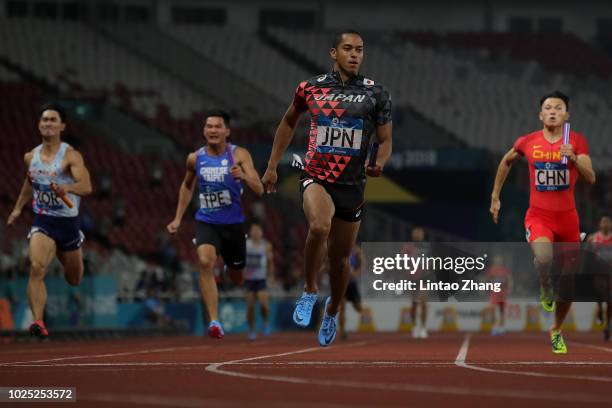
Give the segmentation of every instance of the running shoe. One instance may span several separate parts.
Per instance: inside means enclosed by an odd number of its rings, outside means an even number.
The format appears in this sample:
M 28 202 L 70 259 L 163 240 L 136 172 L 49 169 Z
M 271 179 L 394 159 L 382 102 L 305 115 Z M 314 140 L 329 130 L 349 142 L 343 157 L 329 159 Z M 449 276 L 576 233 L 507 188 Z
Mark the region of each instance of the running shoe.
M 550 335 L 553 353 L 558 354 L 567 354 L 567 349 L 560 331 L 552 331 L 551 329 Z
M 257 339 L 257 336 L 256 332 L 252 331 L 249 331 L 248 336 L 247 334 L 248 340 L 253 341 Z
M 270 328 L 269 324 L 264 324 L 262 334 L 265 337 L 270 336 L 271 331 Z
M 31 335 L 37 337 L 41 339 L 45 339 L 48 338 L 48 331 L 45 326 L 43 321 L 42 320 L 38 320 L 33 323 L 32 324 L 29 329 Z
M 424 339 L 428 338 L 428 332 L 426 328 L 424 327 L 422 327 L 419 332 L 419 338 Z
M 223 329 L 221 325 L 217 320 L 212 320 L 214 321 L 211 321 L 208 327 L 208 336 L 214 338 L 221 339 L 224 337 L 224 333 Z
M 293 315 L 293 319 L 295 323 L 299 326 L 303 327 L 307 327 L 310 323 L 313 308 L 317 300 L 317 293 L 312 293 L 303 292 L 300 298 L 297 300 Z
M 327 311 L 327 307 L 331 300 L 331 297 L 328 297 L 325 303 L 323 319 L 319 330 L 318 339 L 321 347 L 325 347 L 329 346 L 335 339 L 336 335 L 336 330 L 338 321 L 338 313 L 333 316 L 328 315 Z
M 540 301 L 543 309 L 547 312 L 553 312 L 555 309 L 555 303 L 553 299 L 554 297 L 553 291 L 550 287 L 546 289 L 542 286 L 540 288 Z
M 604 337 L 604 341 L 609 341 L 610 337 L 610 327 L 608 326 L 604 328 L 603 333 Z

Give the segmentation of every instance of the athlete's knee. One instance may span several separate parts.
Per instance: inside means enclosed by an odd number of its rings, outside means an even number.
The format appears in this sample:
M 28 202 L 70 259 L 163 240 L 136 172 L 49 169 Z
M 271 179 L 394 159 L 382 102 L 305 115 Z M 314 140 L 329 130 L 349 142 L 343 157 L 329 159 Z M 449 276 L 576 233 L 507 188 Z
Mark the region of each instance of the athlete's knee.
M 207 254 L 202 254 L 198 256 L 199 265 L 201 270 L 201 271 L 208 272 L 208 271 L 212 272 L 212 268 L 213 269 L 216 262 L 216 256 L 211 256 Z
M 309 227 L 309 233 L 315 237 L 322 240 L 326 239 L 329 235 L 331 228 L 331 220 L 319 219 L 321 220 L 314 220 L 310 222 Z
M 552 264 L 553 260 L 553 256 L 552 252 L 543 251 L 540 253 L 536 253 L 534 261 L 536 268 L 549 268 Z
M 65 278 L 68 284 L 72 286 L 77 286 L 81 283 L 82 277 L 83 275 L 82 270 L 76 270 L 65 274 Z
M 44 279 L 46 272 L 46 265 L 43 264 L 37 261 L 32 261 L 30 267 L 30 277 L 31 279 L 40 280 Z

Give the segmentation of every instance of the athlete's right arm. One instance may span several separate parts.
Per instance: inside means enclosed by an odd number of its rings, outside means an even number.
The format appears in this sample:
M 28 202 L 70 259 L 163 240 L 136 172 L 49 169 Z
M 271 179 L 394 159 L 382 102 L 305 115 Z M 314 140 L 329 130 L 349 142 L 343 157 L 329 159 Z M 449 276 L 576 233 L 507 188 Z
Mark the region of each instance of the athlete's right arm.
M 26 176 L 14 208 L 9 216 L 7 221 L 7 225 L 13 225 L 17 219 L 20 215 L 25 204 L 31 199 L 32 195 L 32 187 L 30 177 Z M 24 163 L 28 169 L 32 158 L 32 152 L 27 152 L 24 157 Z
M 196 179 L 195 169 L 196 153 L 190 153 L 186 162 L 186 173 L 183 181 L 180 187 L 176 212 L 175 217 L 172 222 L 168 224 L 167 228 L 168 232 L 172 234 L 177 232 L 180 226 L 184 214 L 191 201 Z
M 283 154 L 291 142 L 301 113 L 295 107 L 293 102 L 287 110 L 280 123 L 276 131 L 271 154 L 269 159 L 267 168 L 262 178 L 262 182 L 266 193 L 276 192 L 275 185 L 278 177 L 277 174 L 277 167 Z
M 499 164 L 496 175 L 491 198 L 490 212 L 494 223 L 497 224 L 501 203 L 499 199 L 500 194 L 511 167 L 521 156 L 513 147 L 504 155 Z

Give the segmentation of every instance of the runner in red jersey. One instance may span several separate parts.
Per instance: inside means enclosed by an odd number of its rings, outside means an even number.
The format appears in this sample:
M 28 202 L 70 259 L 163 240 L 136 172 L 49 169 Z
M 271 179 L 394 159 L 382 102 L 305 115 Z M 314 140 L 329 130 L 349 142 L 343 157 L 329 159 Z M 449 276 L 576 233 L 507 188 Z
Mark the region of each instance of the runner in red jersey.
M 355 31 L 344 31 L 336 34 L 330 53 L 334 66 L 333 71 L 300 83 L 295 92 L 294 98 L 277 129 L 267 169 L 262 179 L 267 192 L 273 192 L 278 178 L 276 169 L 281 158 L 291 141 L 300 115 L 307 111 L 311 116 L 310 136 L 304 169 L 300 182 L 304 210 L 309 226 L 304 252 L 306 284 L 302 295 L 296 304 L 293 318 L 297 325 L 304 327 L 309 325 L 314 304 L 317 300 L 317 275 L 327 254 L 330 265 L 330 280 L 331 296 L 325 301 L 325 311 L 319 334 L 319 344 L 325 347 L 335 340 L 337 314 L 346 290 L 350 274 L 348 260 L 355 243 L 363 210 L 366 176 L 379 177 L 391 153 L 392 133 L 390 96 L 385 88 L 371 79 L 360 75 L 359 69 L 364 57 L 364 45 L 361 35 Z M 380 146 L 376 162 L 366 167 L 366 160 L 371 140 L 375 132 Z
M 512 165 L 524 155 L 527 159 L 530 172 L 530 206 L 525 217 L 526 236 L 532 247 L 535 257 L 535 265 L 540 275 L 542 290 L 542 306 L 548 311 L 555 309 L 555 318 L 551 330 L 551 340 L 554 353 L 563 354 L 568 351 L 559 331 L 572 302 L 553 302 L 551 285 L 549 279 L 553 256 L 552 242 L 580 242 L 579 222 L 574 199 L 574 188 L 579 175 L 592 185 L 595 181 L 595 174 L 588 152 L 588 146 L 583 136 L 575 132 L 570 132 L 569 143 L 563 144 L 563 125 L 568 120 L 569 98 L 561 92 L 556 91 L 541 98 L 539 118 L 544 125 L 542 130 L 520 137 L 499 163 L 491 198 L 490 212 L 496 224 L 501 206 L 499 195 Z M 567 156 L 567 164 L 563 164 L 563 156 Z
M 496 284 L 500 284 L 500 291 L 498 292 L 491 291 L 489 303 L 493 306 L 493 308 L 497 307 L 499 311 L 499 318 L 496 325 L 491 332 L 492 335 L 505 334 L 505 307 L 507 302 L 507 298 L 512 286 L 512 275 L 510 270 L 504 263 L 504 259 L 502 255 L 496 255 L 493 260 L 493 264 L 487 271 L 485 277 L 487 281 Z
M 606 215 L 601 217 L 599 225 L 599 230 L 589 237 L 589 241 L 595 244 L 595 251 L 599 257 L 610 265 L 612 265 L 612 218 Z M 599 321 L 604 324 L 604 328 L 603 332 L 605 341 L 609 341 L 612 318 L 612 299 L 608 296 L 606 303 L 605 315 L 602 301 L 598 301 L 597 304 L 596 314 Z

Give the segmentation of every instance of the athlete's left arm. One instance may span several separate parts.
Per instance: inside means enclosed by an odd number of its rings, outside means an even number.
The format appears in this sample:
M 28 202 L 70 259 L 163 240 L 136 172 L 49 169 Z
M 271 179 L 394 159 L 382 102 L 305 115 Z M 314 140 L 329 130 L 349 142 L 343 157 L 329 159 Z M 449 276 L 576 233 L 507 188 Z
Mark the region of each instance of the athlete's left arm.
M 82 196 L 90 194 L 92 191 L 92 186 L 89 172 L 84 163 L 82 155 L 77 151 L 73 149 L 67 150 L 66 157 L 67 167 L 75 183 L 60 186 L 66 193 L 70 193 Z
M 392 148 L 392 123 L 391 116 L 392 106 L 391 97 L 388 91 L 382 86 L 377 94 L 376 113 L 376 133 L 379 145 L 377 158 L 375 166 L 370 167 L 369 164 L 366 168 L 366 173 L 368 176 L 377 177 L 381 174 L 385 165 L 391 156 Z
M 576 168 L 581 176 L 590 184 L 594 184 L 596 180 L 596 175 L 594 170 L 592 166 L 592 162 L 590 156 L 585 154 L 580 154 L 575 157 L 574 163 Z
M 249 152 L 245 149 L 240 147 L 236 147 L 234 154 L 236 164 L 230 170 L 233 176 L 240 179 L 245 182 L 252 191 L 259 196 L 263 196 L 264 190 L 263 185 L 257 172 L 254 166 L 252 158 Z
M 376 177 L 380 175 L 385 165 L 389 159 L 391 155 L 392 149 L 392 122 L 388 122 L 382 125 L 377 125 L 376 132 L 377 137 L 379 145 L 379 148 L 375 167 L 368 167 L 369 171 L 368 175 Z
M 590 156 L 588 154 L 588 145 L 583 137 L 577 137 L 575 141 L 575 145 L 569 144 L 564 144 L 560 146 L 560 154 L 567 157 L 572 162 L 573 162 L 580 175 L 590 184 L 594 184 L 596 179 Z

